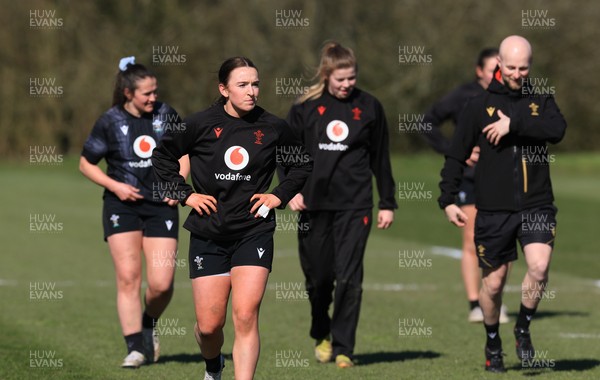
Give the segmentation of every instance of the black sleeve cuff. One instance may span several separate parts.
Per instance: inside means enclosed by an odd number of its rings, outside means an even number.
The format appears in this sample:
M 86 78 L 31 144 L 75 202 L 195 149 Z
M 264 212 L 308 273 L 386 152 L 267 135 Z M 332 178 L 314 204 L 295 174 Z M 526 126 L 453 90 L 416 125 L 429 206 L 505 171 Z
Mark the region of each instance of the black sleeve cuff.
M 189 197 L 195 192 L 191 191 L 185 196 L 186 197 L 182 199 L 181 198 L 180 203 L 182 207 L 186 206 L 186 202 Z
M 438 200 L 438 204 L 440 208 L 440 209 L 445 210 L 446 207 L 452 204 L 453 204 L 453 202 L 449 203 L 441 200 Z

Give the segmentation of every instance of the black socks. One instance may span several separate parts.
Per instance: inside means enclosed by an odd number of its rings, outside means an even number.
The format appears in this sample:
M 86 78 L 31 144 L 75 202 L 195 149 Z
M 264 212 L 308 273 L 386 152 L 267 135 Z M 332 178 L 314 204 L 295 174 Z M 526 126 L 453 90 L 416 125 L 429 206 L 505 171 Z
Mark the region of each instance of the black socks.
M 137 333 L 131 334 L 124 337 L 124 338 L 126 342 L 128 353 L 130 353 L 133 351 L 137 351 L 141 353 L 143 353 L 143 343 L 142 334 L 143 333 L 139 332 Z
M 488 325 L 484 323 L 487 338 L 486 343 L 486 347 L 493 351 L 497 351 L 497 350 L 502 348 L 502 342 L 499 335 L 499 323 L 492 325 Z
M 214 358 L 212 359 L 208 359 L 203 357 L 206 365 L 206 370 L 207 372 L 216 373 L 220 371 L 221 371 L 222 367 L 221 366 L 221 353 Z
M 528 330 L 531 320 L 536 312 L 536 308 L 532 309 L 528 308 L 522 304 L 520 306 L 520 311 L 517 320 L 515 328 L 521 329 Z
M 145 328 L 155 328 L 157 325 L 158 318 L 154 318 L 150 316 L 144 311 L 142 318 L 142 327 Z
M 133 351 L 137 351 L 143 353 L 143 336 L 141 331 L 136 333 L 125 336 L 124 337 L 127 347 L 128 353 L 131 353 Z M 157 324 L 158 318 L 155 319 L 144 312 L 142 318 L 142 326 L 145 330 L 146 328 L 150 329 L 154 328 Z

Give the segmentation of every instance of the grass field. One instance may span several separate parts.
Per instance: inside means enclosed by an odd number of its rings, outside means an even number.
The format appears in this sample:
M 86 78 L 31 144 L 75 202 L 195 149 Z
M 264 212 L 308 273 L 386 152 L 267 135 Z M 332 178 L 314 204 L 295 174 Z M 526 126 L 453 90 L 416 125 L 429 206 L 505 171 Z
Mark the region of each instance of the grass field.
M 182 229 L 175 295 L 163 318 L 162 357 L 158 364 L 131 371 L 119 369 L 125 350 L 116 314 L 114 272 L 100 226 L 101 189 L 79 175 L 75 158 L 68 158 L 56 166 L 0 163 L 2 212 L 0 275 L 0 379 L 201 379 L 204 371 L 193 335 L 194 315 L 187 269 L 188 233 Z M 356 348 L 357 367 L 341 371 L 332 364 L 317 364 L 312 355 L 313 342 L 308 338 L 309 306 L 303 292 L 303 281 L 298 262 L 292 214 L 285 215 L 277 233 L 274 267 L 261 311 L 262 349 L 256 379 L 468 379 L 497 378 L 483 372 L 483 326 L 466 323 L 467 304 L 461 282 L 459 260 L 435 253 L 433 246 L 459 247 L 459 231 L 448 224 L 435 202 L 441 158 L 431 154 L 394 158 L 395 179 L 402 183 L 419 184 L 430 199 L 401 199 L 392 230 L 372 232 L 367 251 L 363 301 Z M 535 368 L 522 368 L 513 351 L 512 323 L 501 327 L 509 373 L 502 378 L 600 379 L 600 309 L 597 305 L 600 295 L 600 264 L 597 258 L 597 216 L 600 210 L 600 155 L 558 155 L 552 171 L 558 214 L 558 232 L 547 297 L 540 306 L 531 330 L 535 347 L 543 356 Z M 515 264 L 504 298 L 513 322 L 518 308 L 524 266 L 522 259 Z M 224 353 L 231 354 L 232 327 L 228 319 Z M 231 358 L 228 354 L 224 379 L 233 379 Z M 413 254 L 422 255 L 417 264 L 399 260 Z M 41 219 L 51 231 L 32 231 Z

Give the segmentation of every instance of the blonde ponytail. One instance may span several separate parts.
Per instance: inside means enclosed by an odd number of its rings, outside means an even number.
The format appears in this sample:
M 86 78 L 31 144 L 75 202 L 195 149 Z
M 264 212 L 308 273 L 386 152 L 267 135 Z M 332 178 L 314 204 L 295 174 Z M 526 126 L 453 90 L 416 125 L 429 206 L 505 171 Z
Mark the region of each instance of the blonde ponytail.
M 351 49 L 347 48 L 336 42 L 325 43 L 321 51 L 320 63 L 316 73 L 312 80 L 316 79 L 319 81 L 310 87 L 307 93 L 298 98 L 295 103 L 298 104 L 315 99 L 323 94 L 328 79 L 334 70 L 342 68 L 347 68 L 352 67 L 357 68 L 356 59 L 354 53 Z

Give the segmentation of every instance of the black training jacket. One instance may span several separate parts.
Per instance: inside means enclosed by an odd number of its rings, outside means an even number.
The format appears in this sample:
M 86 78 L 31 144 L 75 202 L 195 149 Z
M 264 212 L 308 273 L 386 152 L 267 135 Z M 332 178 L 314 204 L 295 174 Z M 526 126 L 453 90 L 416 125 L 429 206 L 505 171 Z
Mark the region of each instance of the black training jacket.
M 448 138 L 441 132 L 441 126 L 445 121 L 451 120 L 456 127 L 460 113 L 470 98 L 484 94 L 486 91 L 476 80 L 462 85 L 456 88 L 444 96 L 434 103 L 424 116 L 423 123 L 431 126 L 431 130 L 423 134 L 424 137 L 430 146 L 439 153 L 443 154 L 447 154 L 452 140 Z M 464 173 L 464 177 L 473 179 L 475 168 L 466 166 Z
M 391 170 L 388 128 L 383 108 L 375 97 L 355 87 L 349 98 L 343 100 L 337 99 L 325 91 L 319 98 L 292 106 L 287 117 L 289 124 L 302 139 L 308 151 L 314 159 L 314 169 L 301 192 L 308 210 L 341 210 L 373 208 L 372 178 L 374 174 L 380 198 L 379 209 L 397 209 L 395 198 L 395 185 Z
M 460 183 L 465 163 L 475 145 L 479 145 L 481 151 L 475 175 L 476 206 L 478 210 L 493 211 L 517 211 L 550 203 L 554 201 L 549 171 L 549 163 L 553 161 L 553 156 L 548 154 L 547 143 L 557 144 L 563 138 L 566 128 L 566 122 L 562 115 L 551 94 L 540 94 L 535 88 L 527 87 L 513 92 L 502 84 L 498 68 L 486 93 L 471 99 L 461 114 L 454 136 L 441 173 L 442 179 L 440 183 L 441 195 L 438 200 L 441 208 L 453 203 Z M 511 119 L 508 134 L 501 138 L 500 143 L 496 146 L 489 143 L 482 132 L 485 127 L 499 119 L 499 109 Z
M 183 130 L 165 134 L 152 156 L 152 163 L 158 180 L 163 182 L 161 188 L 168 189 L 166 196 L 184 202 L 194 192 L 211 195 L 217 199 L 217 213 L 200 215 L 192 209 L 183 227 L 204 238 L 218 240 L 242 238 L 253 234 L 275 230 L 275 215 L 272 209 L 267 218 L 256 218 L 250 212 L 252 195 L 268 191 L 277 163 L 286 167 L 288 177 L 270 192 L 280 199 L 282 208 L 300 191 L 312 169 L 312 160 L 285 121 L 258 107 L 242 118 L 235 118 L 226 113 L 221 103 L 185 118 Z M 185 183 L 184 177 L 180 176 L 178 159 L 185 154 L 189 154 L 193 187 Z
M 432 126 L 431 130 L 424 135 L 430 146 L 439 153 L 443 154 L 447 154 L 452 141 L 443 135 L 440 128 L 444 121 L 451 120 L 456 125 L 460 114 L 465 105 L 470 98 L 484 94 L 486 90 L 476 81 L 473 81 L 462 85 L 456 88 L 444 96 L 434 103 L 424 116 L 423 123 Z

